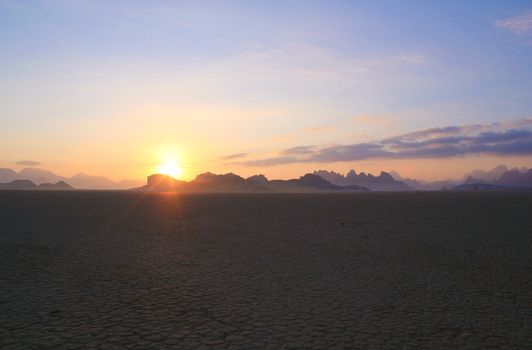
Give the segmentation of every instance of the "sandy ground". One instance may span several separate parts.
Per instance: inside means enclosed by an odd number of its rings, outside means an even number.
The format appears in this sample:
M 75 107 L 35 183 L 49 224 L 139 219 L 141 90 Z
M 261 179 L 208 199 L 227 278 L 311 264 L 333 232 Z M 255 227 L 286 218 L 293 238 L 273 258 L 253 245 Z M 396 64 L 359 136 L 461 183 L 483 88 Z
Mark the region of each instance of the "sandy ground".
M 452 193 L 249 195 L 147 195 L 113 192 L 0 192 L 0 349 L 125 348 L 380 348 L 388 349 L 411 348 L 532 348 L 532 194 Z

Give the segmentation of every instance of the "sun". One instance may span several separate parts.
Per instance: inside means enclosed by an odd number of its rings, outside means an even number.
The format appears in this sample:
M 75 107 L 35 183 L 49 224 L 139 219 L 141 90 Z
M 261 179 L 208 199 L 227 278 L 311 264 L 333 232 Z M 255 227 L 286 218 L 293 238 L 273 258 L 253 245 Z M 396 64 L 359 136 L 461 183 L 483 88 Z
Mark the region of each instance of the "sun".
M 183 172 L 183 168 L 174 161 L 172 160 L 166 160 L 165 162 L 157 166 L 157 173 L 166 175 L 170 176 L 174 178 L 178 178 Z

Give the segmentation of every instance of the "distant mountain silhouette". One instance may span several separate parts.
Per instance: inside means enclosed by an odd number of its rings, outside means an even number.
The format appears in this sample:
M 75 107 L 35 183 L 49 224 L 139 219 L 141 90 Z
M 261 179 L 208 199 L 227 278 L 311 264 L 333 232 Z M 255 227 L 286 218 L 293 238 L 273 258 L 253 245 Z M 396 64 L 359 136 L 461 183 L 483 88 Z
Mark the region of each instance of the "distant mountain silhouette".
M 313 174 L 319 176 L 329 182 L 340 186 L 344 186 L 348 185 L 348 182 L 345 176 L 339 173 L 332 171 L 320 170 L 318 170 L 313 172 Z
M 209 191 L 233 192 L 234 191 L 252 192 L 257 191 L 266 191 L 267 189 L 264 185 L 255 183 L 254 181 L 249 181 L 233 173 L 229 173 L 221 175 L 217 175 L 209 172 L 197 176 L 194 180 L 192 180 L 189 184 L 194 190 Z
M 102 176 L 93 176 L 81 173 L 77 173 L 68 180 L 73 186 L 77 188 L 88 189 L 110 189 L 115 188 L 115 183 L 109 179 Z
M 155 174 L 148 177 L 147 185 L 140 188 L 140 190 L 159 191 L 200 192 L 221 192 L 225 193 L 236 192 L 297 192 L 330 191 L 366 191 L 369 189 L 358 186 L 351 186 L 345 187 L 332 184 L 317 175 L 307 174 L 298 179 L 284 180 L 269 180 L 263 175 L 256 175 L 245 179 L 235 174 L 231 173 L 219 175 L 210 173 L 199 174 L 194 180 L 188 182 L 177 180 L 165 175 Z
M 23 168 L 18 174 L 18 178 L 30 180 L 36 184 L 47 183 L 55 183 L 62 180 L 66 179 L 57 175 L 50 171 L 38 168 Z
M 408 186 L 413 188 L 414 189 L 419 190 L 423 190 L 425 185 L 427 184 L 427 182 L 422 180 L 418 180 L 409 178 L 404 178 L 400 176 L 397 172 L 392 170 L 388 173 L 392 176 L 394 180 L 403 182 L 404 183 Z
M 333 171 L 319 170 L 312 173 L 319 176 L 333 184 L 341 186 L 351 186 L 355 185 L 365 187 L 373 191 L 406 191 L 413 190 L 413 188 L 400 181 L 396 181 L 390 174 L 383 171 L 379 176 L 375 176 L 370 173 L 367 174 L 362 171 L 359 175 L 353 170 L 351 170 L 344 176 Z
M 491 170 L 476 169 L 465 175 L 462 180 L 449 179 L 445 180 L 430 182 L 402 178 L 396 171 L 391 171 L 390 173 L 396 181 L 400 181 L 417 190 L 431 191 L 446 190 L 502 190 L 506 189 L 511 190 L 527 190 L 532 188 L 532 170 L 524 167 L 508 170 L 507 166 L 503 165 L 499 165 Z M 339 174 L 332 172 L 326 172 L 321 175 L 332 182 L 337 181 L 347 181 L 349 174 L 345 177 Z M 368 185 L 369 189 L 376 190 L 376 189 Z
M 124 180 L 116 182 L 102 176 L 95 176 L 79 173 L 69 178 L 61 176 L 47 170 L 39 168 L 24 168 L 18 173 L 8 168 L 0 168 L 0 183 L 7 183 L 16 180 L 29 180 L 38 185 L 40 184 L 47 183 L 55 184 L 60 181 L 63 181 L 78 189 L 126 189 L 135 188 L 141 186 L 144 182 L 133 180 Z
M 37 185 L 29 180 L 14 180 L 7 183 L 0 183 L 0 190 L 72 190 L 73 188 L 69 185 L 63 181 L 59 181 L 55 184 L 49 183 L 44 183 Z
M 37 185 L 38 189 L 55 190 L 73 190 L 74 188 L 65 182 L 63 181 L 58 181 L 58 182 L 54 184 L 50 183 L 44 183 Z
M 147 184 L 139 189 L 154 191 L 167 191 L 190 192 L 247 192 L 264 191 L 265 187 L 252 181 L 249 181 L 239 176 L 232 173 L 217 175 L 209 172 L 198 175 L 194 180 L 189 182 L 178 180 L 166 175 L 160 174 L 155 174 L 148 176 Z
M 18 174 L 14 171 L 12 169 L 6 168 L 0 168 L 0 183 L 5 183 L 13 181 L 17 179 L 18 178 Z
M 323 190 L 336 191 L 344 189 L 342 186 L 335 185 L 319 176 L 314 174 L 305 174 L 304 176 L 300 177 L 297 181 L 299 185 L 316 189 Z
M 474 176 L 468 176 L 463 183 L 463 185 L 474 184 L 489 184 L 490 182 L 490 181 L 473 177 Z
M 116 182 L 102 176 L 95 176 L 79 173 L 69 178 L 60 176 L 44 169 L 28 167 L 18 172 L 8 168 L 0 168 L 0 189 L 103 189 L 139 189 L 157 191 L 208 192 L 292 192 L 327 191 L 370 191 L 449 190 L 488 190 L 508 188 L 514 190 L 527 190 L 532 188 L 532 170 L 525 167 L 508 170 L 505 165 L 500 165 L 488 171 L 477 169 L 465 175 L 463 180 L 446 180 L 430 182 L 406 178 L 402 178 L 396 171 L 382 172 L 377 176 L 362 172 L 358 174 L 352 169 L 345 175 L 333 171 L 319 170 L 315 171 L 311 174 L 306 174 L 297 179 L 283 180 L 270 180 L 262 174 L 250 176 L 246 179 L 233 173 L 222 174 L 204 173 L 199 175 L 192 181 L 184 181 L 176 180 L 166 175 L 156 174 L 149 176 L 147 184 L 143 186 L 141 181 L 125 180 Z
M 480 191 L 493 190 L 532 190 L 532 169 L 523 168 L 519 169 L 517 168 L 499 173 L 507 167 L 504 166 L 499 166 L 491 171 L 482 173 L 482 171 L 477 171 L 477 175 L 484 175 L 488 174 L 488 178 L 495 179 L 491 181 L 477 179 L 470 176 L 466 178 L 463 184 L 455 187 L 454 190 L 476 190 Z
M 0 184 L 0 189 L 16 190 L 29 189 L 34 189 L 38 188 L 36 184 L 29 180 L 13 180 L 13 181 L 6 183 L 4 183 Z
M 310 174 L 306 174 L 297 179 L 283 180 L 269 180 L 263 174 L 251 176 L 246 179 L 233 173 L 221 174 L 214 174 L 209 172 L 198 175 L 194 180 L 188 182 L 177 180 L 165 175 L 155 174 L 148 177 L 147 185 L 140 188 L 141 190 L 158 191 L 201 192 L 219 192 L 223 193 L 238 192 L 316 192 L 325 191 L 329 192 L 356 191 L 408 191 L 414 189 L 401 181 L 397 181 L 388 172 L 381 172 L 379 176 L 362 173 L 358 174 L 353 170 L 344 175 L 331 171 L 320 170 Z M 532 170 L 522 172 L 517 169 L 513 169 L 502 174 L 499 180 L 493 183 L 470 176 L 463 181 L 455 180 L 449 180 L 426 183 L 419 182 L 419 189 L 426 190 L 484 191 L 491 190 L 515 190 L 532 188 Z
M 248 181 L 254 182 L 260 184 L 267 184 L 268 182 L 268 180 L 266 176 L 262 174 L 258 174 L 260 175 L 255 175 L 251 176 L 246 179 Z
M 463 180 L 456 180 L 450 179 L 431 182 L 428 182 L 420 180 L 404 179 L 396 172 L 390 172 L 396 180 L 400 180 L 404 182 L 408 185 L 418 190 L 434 191 L 435 190 L 465 190 L 476 186 L 476 190 L 484 190 L 493 189 L 488 186 L 478 186 L 481 184 L 498 184 L 510 186 L 516 186 L 516 184 L 512 184 L 512 182 L 519 182 L 519 180 L 510 180 L 507 174 L 507 179 L 500 183 L 498 181 L 509 169 L 504 165 L 500 165 L 490 170 L 476 169 L 464 175 Z M 526 168 L 522 168 L 521 172 L 529 170 Z M 461 186 L 463 185 L 474 185 L 472 186 Z M 520 171 L 516 169 L 512 169 L 518 172 Z M 524 180 L 520 180 L 521 184 Z
M 99 176 L 89 175 L 82 173 L 78 173 L 71 177 L 66 179 L 70 184 L 76 188 L 81 189 L 95 189 L 99 190 L 112 189 L 128 189 L 135 188 L 142 185 L 142 181 L 134 180 L 123 180 L 116 182 L 107 178 L 103 176 Z
M 499 185 L 503 185 L 513 187 L 523 187 L 525 188 L 532 187 L 532 168 L 525 171 L 521 171 L 518 169 L 512 169 L 502 174 L 501 176 L 495 183 Z
M 79 173 L 67 179 L 69 183 L 76 188 L 83 189 L 128 189 L 137 187 L 142 185 L 142 181 L 128 180 L 123 180 L 119 182 L 116 182 L 102 176 L 98 176 L 88 175 L 83 173 Z
M 404 178 L 399 175 L 396 171 L 389 171 L 395 180 L 404 182 L 407 185 L 417 190 L 422 191 L 432 191 L 451 190 L 458 186 L 464 182 L 461 180 L 448 179 L 435 181 L 427 181 L 418 179 Z
M 480 182 L 493 182 L 499 179 L 504 173 L 508 171 L 508 168 L 504 165 L 499 165 L 491 170 L 485 171 L 487 170 L 478 169 L 474 170 L 468 174 L 465 175 L 464 178 L 468 178 L 469 177 L 481 180 Z

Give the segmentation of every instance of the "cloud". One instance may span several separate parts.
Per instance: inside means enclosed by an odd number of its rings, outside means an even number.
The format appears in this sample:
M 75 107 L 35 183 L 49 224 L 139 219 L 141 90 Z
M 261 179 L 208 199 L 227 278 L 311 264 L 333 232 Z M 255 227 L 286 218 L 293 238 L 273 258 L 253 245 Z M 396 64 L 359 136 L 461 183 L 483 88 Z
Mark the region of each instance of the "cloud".
M 504 19 L 498 20 L 494 23 L 497 28 L 503 29 L 511 32 L 514 34 L 519 35 L 532 34 L 532 11 L 528 11 L 520 15 Z
M 233 57 L 231 63 L 240 77 L 242 69 L 246 69 L 246 75 L 265 82 L 266 86 L 273 86 L 277 83 L 281 83 L 282 92 L 294 85 L 299 91 L 303 86 L 305 90 L 312 89 L 329 90 L 333 87 L 341 92 L 354 88 L 366 89 L 370 80 L 372 87 L 384 83 L 387 89 L 393 82 L 402 87 L 425 66 L 430 62 L 429 56 L 423 52 L 405 52 L 401 51 L 370 55 L 336 49 L 329 45 L 323 45 L 323 41 L 319 34 L 315 35 L 303 35 L 289 32 L 278 38 L 255 43 L 241 54 Z
M 503 156 L 532 155 L 532 117 L 512 121 L 449 127 L 425 129 L 403 134 L 377 141 L 345 145 L 319 146 L 314 145 L 293 147 L 279 152 L 279 156 L 275 157 L 247 161 L 239 164 L 251 166 L 269 166 L 283 164 L 313 162 L 322 163 L 348 161 L 355 161 L 379 158 L 384 159 L 417 159 L 444 158 L 474 154 L 486 154 Z
M 41 162 L 29 160 L 22 160 L 15 163 L 16 164 L 26 166 L 38 166 L 42 164 Z
M 297 155 L 310 154 L 314 152 L 315 146 L 297 146 L 295 147 L 289 148 L 282 151 L 281 153 L 285 155 Z
M 261 159 L 251 160 L 245 162 L 241 162 L 240 165 L 251 166 L 270 166 L 284 164 L 288 164 L 301 162 L 298 158 L 294 157 L 284 156 L 280 157 L 265 158 Z
M 225 160 L 230 160 L 238 158 L 240 158 L 244 157 L 248 155 L 248 153 L 235 153 L 237 154 L 232 154 L 221 157 L 220 159 Z

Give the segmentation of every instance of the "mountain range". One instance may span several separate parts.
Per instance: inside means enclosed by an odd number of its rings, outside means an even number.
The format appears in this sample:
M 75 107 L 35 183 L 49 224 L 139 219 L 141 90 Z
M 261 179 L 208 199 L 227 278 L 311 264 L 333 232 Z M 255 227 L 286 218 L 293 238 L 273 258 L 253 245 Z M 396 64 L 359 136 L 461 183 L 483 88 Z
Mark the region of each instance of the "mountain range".
M 500 165 L 490 170 L 477 169 L 465 174 L 462 179 L 450 179 L 441 181 L 429 182 L 402 177 L 395 171 L 390 172 L 394 179 L 402 182 L 417 190 L 433 191 L 436 190 L 516 190 L 523 189 L 527 190 L 532 189 L 532 170 L 525 167 L 509 169 L 504 165 Z
M 396 172 L 381 172 L 378 176 L 362 172 L 358 174 L 353 169 L 344 175 L 333 171 L 319 170 L 303 175 L 297 179 L 283 180 L 270 180 L 262 174 L 244 178 L 233 173 L 222 174 L 204 173 L 189 181 L 176 180 L 166 175 L 156 174 L 149 176 L 146 185 L 139 188 L 139 190 L 156 191 L 201 192 L 218 192 L 222 193 L 233 192 L 318 192 L 379 191 L 409 191 L 432 190 L 478 191 L 499 190 L 532 190 L 532 171 L 525 168 L 508 170 L 506 166 L 499 166 L 489 171 L 475 170 L 465 175 L 463 180 L 448 180 L 436 182 L 427 182 L 420 180 L 404 179 Z
M 174 179 L 166 175 L 156 174 L 149 176 L 146 185 L 138 190 L 155 191 L 201 192 L 217 193 L 246 192 L 286 192 L 290 193 L 323 191 L 334 192 L 369 191 L 369 189 L 361 186 L 353 185 L 341 186 L 333 184 L 319 176 L 314 174 L 307 174 L 297 179 L 285 180 L 269 180 L 263 175 L 255 175 L 248 178 L 244 178 L 232 173 L 220 174 L 205 173 L 197 176 L 194 180 L 187 182 Z
M 11 169 L 7 168 L 0 168 L 0 183 L 4 184 L 16 180 L 28 180 L 37 185 L 45 183 L 55 183 L 62 181 L 77 189 L 98 189 L 102 190 L 111 189 L 126 189 L 135 188 L 142 185 L 143 181 L 129 180 L 124 180 L 116 182 L 102 176 L 95 176 L 79 173 L 71 177 L 64 177 L 47 170 L 39 168 L 24 168 L 20 171 L 18 173 Z
M 367 174 L 363 172 L 357 174 L 354 170 L 350 170 L 345 176 L 333 171 L 319 170 L 312 173 L 321 177 L 334 185 L 343 186 L 362 186 L 374 191 L 410 191 L 415 189 L 401 181 L 395 180 L 388 172 L 382 172 L 377 177 L 370 173 Z
M 333 171 L 319 170 L 304 175 L 297 179 L 283 180 L 270 180 L 262 174 L 244 178 L 232 173 L 219 175 L 207 172 L 199 175 L 192 181 L 186 181 L 176 180 L 165 175 L 155 174 L 148 177 L 148 182 L 144 187 L 141 181 L 124 180 L 116 182 L 102 176 L 93 176 L 79 173 L 71 177 L 64 177 L 47 170 L 38 168 L 25 168 L 18 172 L 8 168 L 0 168 L 0 189 L 99 189 L 103 190 L 114 189 L 137 189 L 161 191 L 173 190 L 187 192 L 292 192 L 327 191 L 415 191 L 462 190 L 532 190 L 532 169 L 524 168 L 517 168 L 509 169 L 502 164 L 490 170 L 476 169 L 464 175 L 463 179 L 451 179 L 440 181 L 430 182 L 402 177 L 395 171 L 381 172 L 378 176 L 368 173 L 351 170 L 344 175 Z
M 59 181 L 55 183 L 41 183 L 37 185 L 33 182 L 29 180 L 22 180 L 14 180 L 10 182 L 6 183 L 0 183 L 0 190 L 73 190 L 73 187 L 69 185 L 63 181 Z

